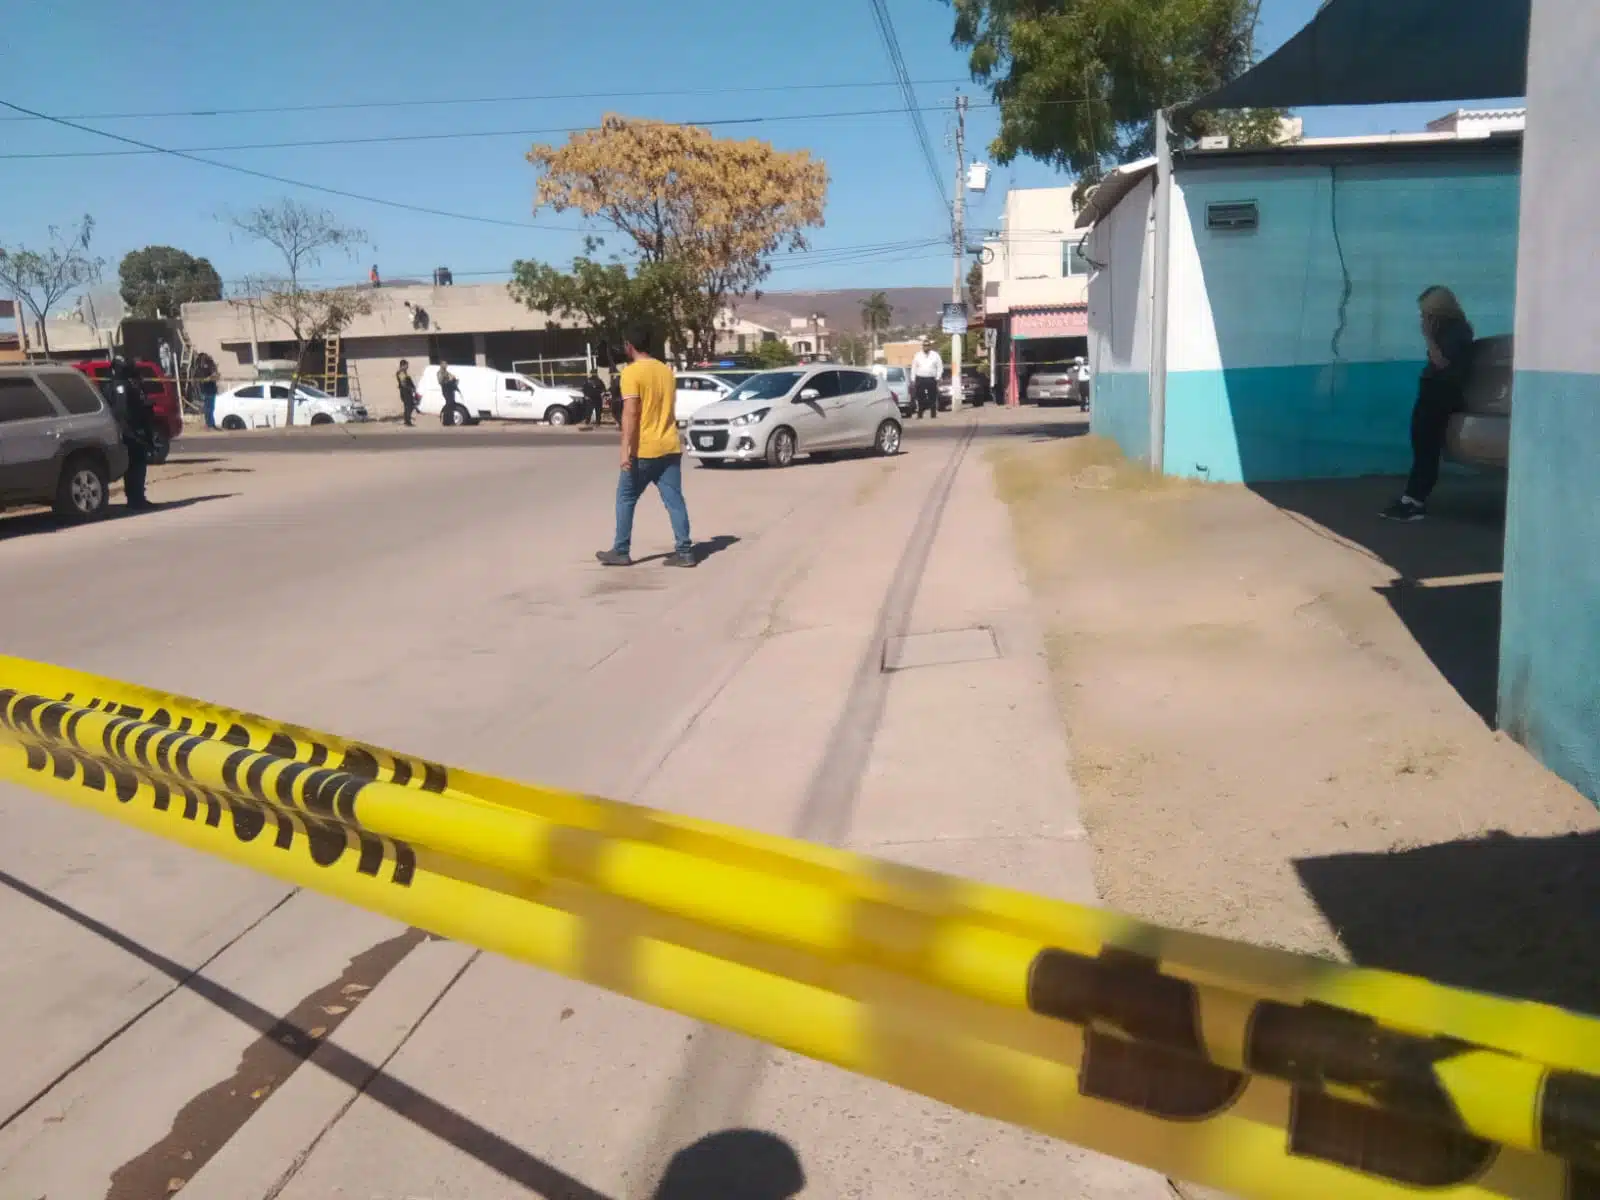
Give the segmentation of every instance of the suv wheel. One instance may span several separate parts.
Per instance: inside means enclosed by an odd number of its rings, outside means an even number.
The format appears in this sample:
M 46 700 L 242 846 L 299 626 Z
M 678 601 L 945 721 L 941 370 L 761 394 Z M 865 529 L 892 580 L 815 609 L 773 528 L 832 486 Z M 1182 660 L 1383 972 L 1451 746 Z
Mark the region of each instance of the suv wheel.
M 552 426 L 566 426 L 572 417 L 569 408 L 563 405 L 553 405 L 546 412 L 546 422 Z
M 441 414 L 441 423 L 448 427 L 459 427 L 468 423 L 468 413 L 464 407 L 455 403 L 446 406 Z
M 152 436 L 148 462 L 152 465 L 160 465 L 167 462 L 171 451 L 171 438 L 165 431 L 156 431 Z
M 63 468 L 58 484 L 54 505 L 56 516 L 65 521 L 82 522 L 100 517 L 106 512 L 109 501 L 110 480 L 105 462 L 93 454 L 78 454 L 68 459 Z
M 246 424 L 242 417 L 235 414 L 231 414 L 223 418 L 221 424 L 221 428 L 226 431 L 233 432 L 244 431 L 246 428 Z

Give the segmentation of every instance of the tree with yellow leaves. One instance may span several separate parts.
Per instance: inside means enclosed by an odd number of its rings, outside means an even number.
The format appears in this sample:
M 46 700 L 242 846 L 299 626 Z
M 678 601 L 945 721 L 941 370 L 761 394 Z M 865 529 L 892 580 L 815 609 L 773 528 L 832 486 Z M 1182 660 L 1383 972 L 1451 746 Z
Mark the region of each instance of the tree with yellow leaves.
M 704 128 L 607 114 L 599 128 L 575 133 L 562 145 L 535 145 L 526 157 L 541 172 L 534 207 L 576 211 L 605 220 L 633 242 L 643 264 L 669 264 L 696 284 L 696 294 L 679 307 L 675 322 L 697 352 L 709 353 L 714 346 L 716 314 L 730 301 L 752 292 L 769 273 L 774 253 L 807 247 L 805 230 L 822 225 L 828 179 L 825 166 L 806 151 L 781 152 L 765 141 L 718 138 Z

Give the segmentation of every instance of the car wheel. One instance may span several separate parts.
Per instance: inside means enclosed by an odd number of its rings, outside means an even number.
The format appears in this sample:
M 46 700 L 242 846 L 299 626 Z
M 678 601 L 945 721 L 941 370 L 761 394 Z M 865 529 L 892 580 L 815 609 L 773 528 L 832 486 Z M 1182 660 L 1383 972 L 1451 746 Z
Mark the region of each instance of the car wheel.
M 171 448 L 171 440 L 169 435 L 163 431 L 157 431 L 152 436 L 148 462 L 153 465 L 161 465 L 167 462 L 170 456 Z
M 233 432 L 243 431 L 247 428 L 243 418 L 235 414 L 224 417 L 219 425 L 223 430 Z
M 325 413 L 319 413 L 312 416 L 310 422 L 311 426 L 326 426 L 334 423 L 332 416 Z
M 775 467 L 788 467 L 793 463 L 797 449 L 796 437 L 792 430 L 781 426 L 770 437 L 766 452 L 766 459 L 769 465 Z
M 81 522 L 94 519 L 104 514 L 108 506 L 110 485 L 109 473 L 103 460 L 93 454 L 78 454 L 68 459 L 63 468 L 58 484 L 54 505 L 55 515 L 65 521 Z
M 468 416 L 466 409 L 458 404 L 452 403 L 444 408 L 441 413 L 441 423 L 447 427 L 459 427 L 467 424 Z
M 546 420 L 551 426 L 565 426 L 571 421 L 571 415 L 569 409 L 564 406 L 557 405 L 547 409 Z
M 890 420 L 881 422 L 876 432 L 874 443 L 874 450 L 879 454 L 885 456 L 893 456 L 898 453 L 901 442 L 901 428 L 897 422 Z

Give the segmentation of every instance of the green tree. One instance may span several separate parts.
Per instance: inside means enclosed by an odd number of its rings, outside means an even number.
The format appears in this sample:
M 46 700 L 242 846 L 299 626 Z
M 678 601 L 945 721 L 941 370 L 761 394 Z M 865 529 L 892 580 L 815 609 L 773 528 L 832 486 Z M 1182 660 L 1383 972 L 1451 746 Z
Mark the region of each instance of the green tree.
M 974 319 L 984 310 L 984 288 L 982 264 L 975 260 L 971 265 L 966 277 L 967 298 L 970 316 Z
M 871 335 L 874 357 L 879 346 L 882 333 L 889 327 L 894 312 L 885 292 L 877 290 L 861 302 L 862 324 Z
M 852 333 L 847 333 L 837 337 L 836 350 L 839 361 L 847 365 L 856 366 L 870 365 L 874 350 L 864 336 Z
M 129 253 L 122 259 L 119 270 L 121 296 L 131 315 L 140 318 L 178 318 L 183 303 L 221 300 L 223 296 L 221 279 L 210 261 L 168 246 L 150 246 Z
M 49 246 L 42 250 L 0 246 L 0 283 L 17 296 L 34 315 L 39 331 L 42 350 L 48 355 L 50 349 L 46 321 L 51 310 L 70 293 L 99 279 L 104 260 L 92 256 L 89 251 L 94 225 L 93 217 L 85 215 L 76 227 L 64 230 L 52 225 L 48 230 Z
M 1153 116 L 1158 109 L 1193 99 L 1236 77 L 1251 65 L 1260 0 L 950 0 L 955 14 L 952 44 L 967 50 L 973 80 L 986 85 L 1000 109 L 1001 127 L 989 150 L 1002 164 L 1024 155 L 1077 174 L 1086 182 L 1097 180 L 1107 167 L 1153 153 Z M 1281 112 L 1252 114 L 1202 114 L 1194 132 L 1234 132 L 1243 139 L 1274 140 Z
M 763 369 L 767 369 L 792 365 L 796 362 L 796 358 L 785 342 L 779 339 L 769 339 L 759 343 L 755 351 L 755 356 Z
M 590 238 L 568 271 L 534 260 L 516 260 L 508 287 L 512 297 L 531 309 L 549 314 L 553 323 L 569 322 L 592 331 L 615 352 L 629 328 L 642 323 L 673 343 L 675 351 L 685 348 L 684 332 L 698 322 L 703 297 L 696 288 L 691 273 L 672 262 L 643 262 L 631 269 L 622 261 L 601 262 L 591 257 L 601 243 Z

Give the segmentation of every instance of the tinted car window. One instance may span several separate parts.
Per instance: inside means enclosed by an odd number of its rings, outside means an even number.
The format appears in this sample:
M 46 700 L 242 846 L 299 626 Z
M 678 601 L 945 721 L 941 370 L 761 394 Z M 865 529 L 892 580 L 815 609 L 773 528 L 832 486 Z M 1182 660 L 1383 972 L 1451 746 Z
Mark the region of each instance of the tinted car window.
M 235 393 L 238 398 L 245 399 L 258 399 L 263 397 L 263 389 L 261 385 L 252 385 L 240 389 Z
M 290 390 L 286 385 L 274 385 L 269 386 L 269 398 L 287 400 L 290 396 Z
M 754 375 L 737 389 L 728 399 L 733 400 L 770 400 L 777 399 L 787 394 L 801 378 L 800 372 L 779 370 Z
M 87 415 L 99 412 L 102 407 L 101 397 L 92 385 L 77 371 L 52 373 L 41 377 L 45 384 L 61 403 L 70 415 Z
M 802 390 L 816 390 L 818 400 L 838 396 L 842 393 L 841 372 L 837 371 L 823 371 L 813 376 L 806 381 Z
M 844 382 L 843 391 L 848 394 L 869 392 L 875 389 L 878 383 L 877 377 L 867 372 L 846 371 L 840 373 Z
M 52 417 L 59 415 L 50 399 L 31 376 L 11 376 L 0 378 L 0 423 Z

